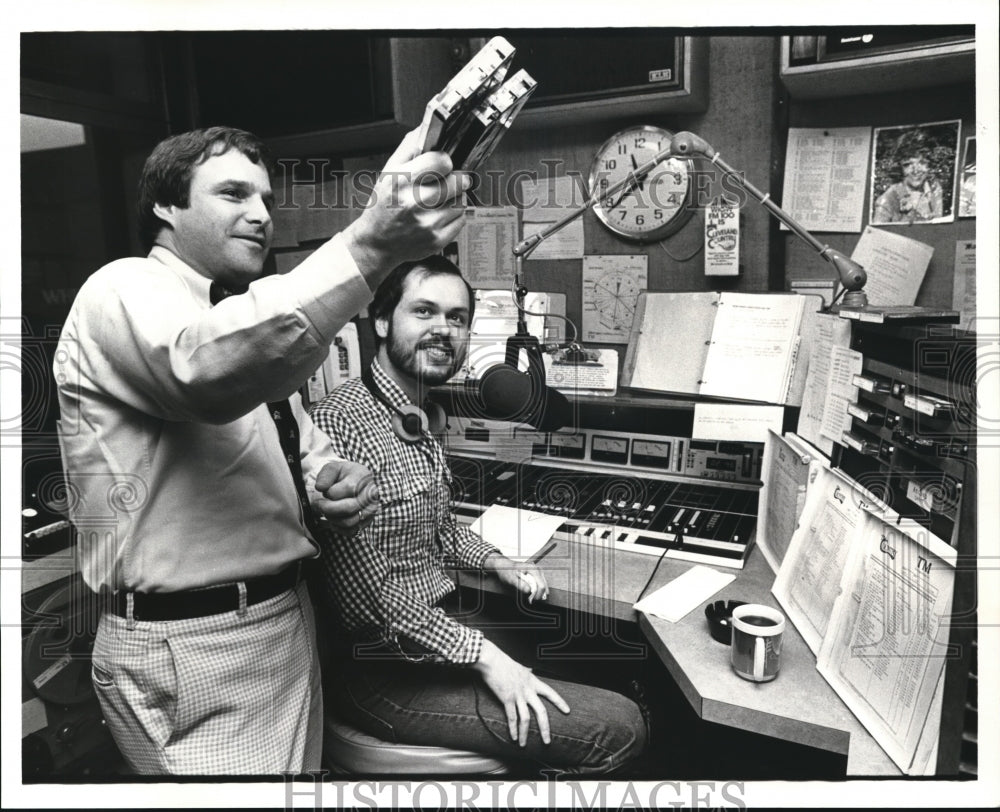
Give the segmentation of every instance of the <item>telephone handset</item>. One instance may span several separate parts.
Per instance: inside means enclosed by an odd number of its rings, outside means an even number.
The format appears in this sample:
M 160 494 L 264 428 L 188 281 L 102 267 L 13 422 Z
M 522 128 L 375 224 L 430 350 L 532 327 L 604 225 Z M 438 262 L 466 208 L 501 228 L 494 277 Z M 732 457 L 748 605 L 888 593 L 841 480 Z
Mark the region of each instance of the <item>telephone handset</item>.
M 337 334 L 327 357 L 319 368 L 310 377 L 306 386 L 306 393 L 310 405 L 318 401 L 335 389 L 341 384 L 352 378 L 361 377 L 361 359 L 357 328 L 353 322 L 348 322 Z

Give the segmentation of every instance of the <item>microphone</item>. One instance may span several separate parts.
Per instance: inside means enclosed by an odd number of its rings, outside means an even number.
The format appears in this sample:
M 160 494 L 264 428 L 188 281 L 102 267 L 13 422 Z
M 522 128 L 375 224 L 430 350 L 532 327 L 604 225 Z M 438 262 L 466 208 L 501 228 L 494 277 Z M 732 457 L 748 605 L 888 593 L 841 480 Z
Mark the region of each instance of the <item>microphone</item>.
M 512 422 L 522 422 L 542 431 L 556 431 L 572 420 L 572 407 L 565 395 L 545 385 L 544 365 L 538 341 L 534 336 L 515 334 L 507 339 L 504 363 L 495 365 L 484 371 L 476 386 L 477 405 L 485 417 Z M 520 349 L 526 350 L 529 371 L 523 372 L 516 367 Z

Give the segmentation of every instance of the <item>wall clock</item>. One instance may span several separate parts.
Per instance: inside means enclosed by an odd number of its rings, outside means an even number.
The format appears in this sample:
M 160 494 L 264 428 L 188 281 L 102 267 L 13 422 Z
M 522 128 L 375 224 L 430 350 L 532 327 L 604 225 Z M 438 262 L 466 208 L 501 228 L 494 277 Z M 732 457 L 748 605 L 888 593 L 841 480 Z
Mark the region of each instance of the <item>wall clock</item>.
M 687 221 L 693 212 L 691 201 L 693 188 L 691 159 L 672 157 L 660 163 L 640 182 L 598 202 L 594 207 L 595 214 L 606 227 L 619 236 L 641 242 L 658 241 L 677 232 Z M 606 141 L 597 152 L 592 163 L 589 180 L 590 193 L 611 188 L 669 146 L 673 134 L 664 129 L 648 125 L 638 125 L 621 130 Z

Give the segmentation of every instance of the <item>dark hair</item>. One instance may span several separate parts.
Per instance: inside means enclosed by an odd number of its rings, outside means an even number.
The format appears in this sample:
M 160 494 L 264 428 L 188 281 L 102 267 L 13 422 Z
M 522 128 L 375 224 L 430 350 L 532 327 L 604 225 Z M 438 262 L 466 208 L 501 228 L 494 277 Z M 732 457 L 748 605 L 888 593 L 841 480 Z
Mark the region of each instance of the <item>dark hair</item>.
M 892 152 L 892 157 L 898 167 L 915 158 L 930 160 L 935 149 L 938 145 L 937 140 L 930 134 L 920 129 L 913 129 L 905 132 L 898 138 Z
M 137 205 L 139 234 L 144 250 L 150 249 L 164 224 L 153 212 L 154 204 L 173 205 L 185 209 L 189 204 L 190 184 L 194 169 L 209 158 L 236 149 L 254 163 L 262 164 L 270 177 L 273 170 L 273 164 L 262 141 L 251 133 L 239 129 L 217 126 L 187 132 L 169 137 L 158 144 L 146 160 L 139 183 Z
M 421 272 L 428 276 L 437 275 L 448 275 L 457 276 L 462 279 L 468 293 L 469 307 L 469 323 L 471 323 L 475 310 L 475 296 L 472 288 L 462 275 L 460 269 L 450 260 L 441 255 L 432 255 L 420 260 L 406 262 L 393 269 L 376 290 L 372 303 L 369 308 L 372 324 L 379 319 L 390 320 L 401 299 L 406 280 L 412 272 Z M 376 334 L 376 344 L 381 343 L 381 338 Z

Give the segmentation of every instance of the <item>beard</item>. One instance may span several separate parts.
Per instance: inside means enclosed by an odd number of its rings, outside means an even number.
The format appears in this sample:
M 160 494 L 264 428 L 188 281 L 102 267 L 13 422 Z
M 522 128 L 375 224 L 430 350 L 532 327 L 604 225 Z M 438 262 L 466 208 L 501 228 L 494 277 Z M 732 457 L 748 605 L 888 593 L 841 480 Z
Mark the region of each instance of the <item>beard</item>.
M 411 347 L 398 340 L 394 333 L 390 319 L 386 341 L 387 356 L 394 367 L 400 372 L 417 382 L 421 388 L 441 385 L 451 379 L 456 373 L 464 360 L 464 353 L 446 336 L 433 337 L 419 342 Z M 441 358 L 427 359 L 427 351 L 439 354 Z

